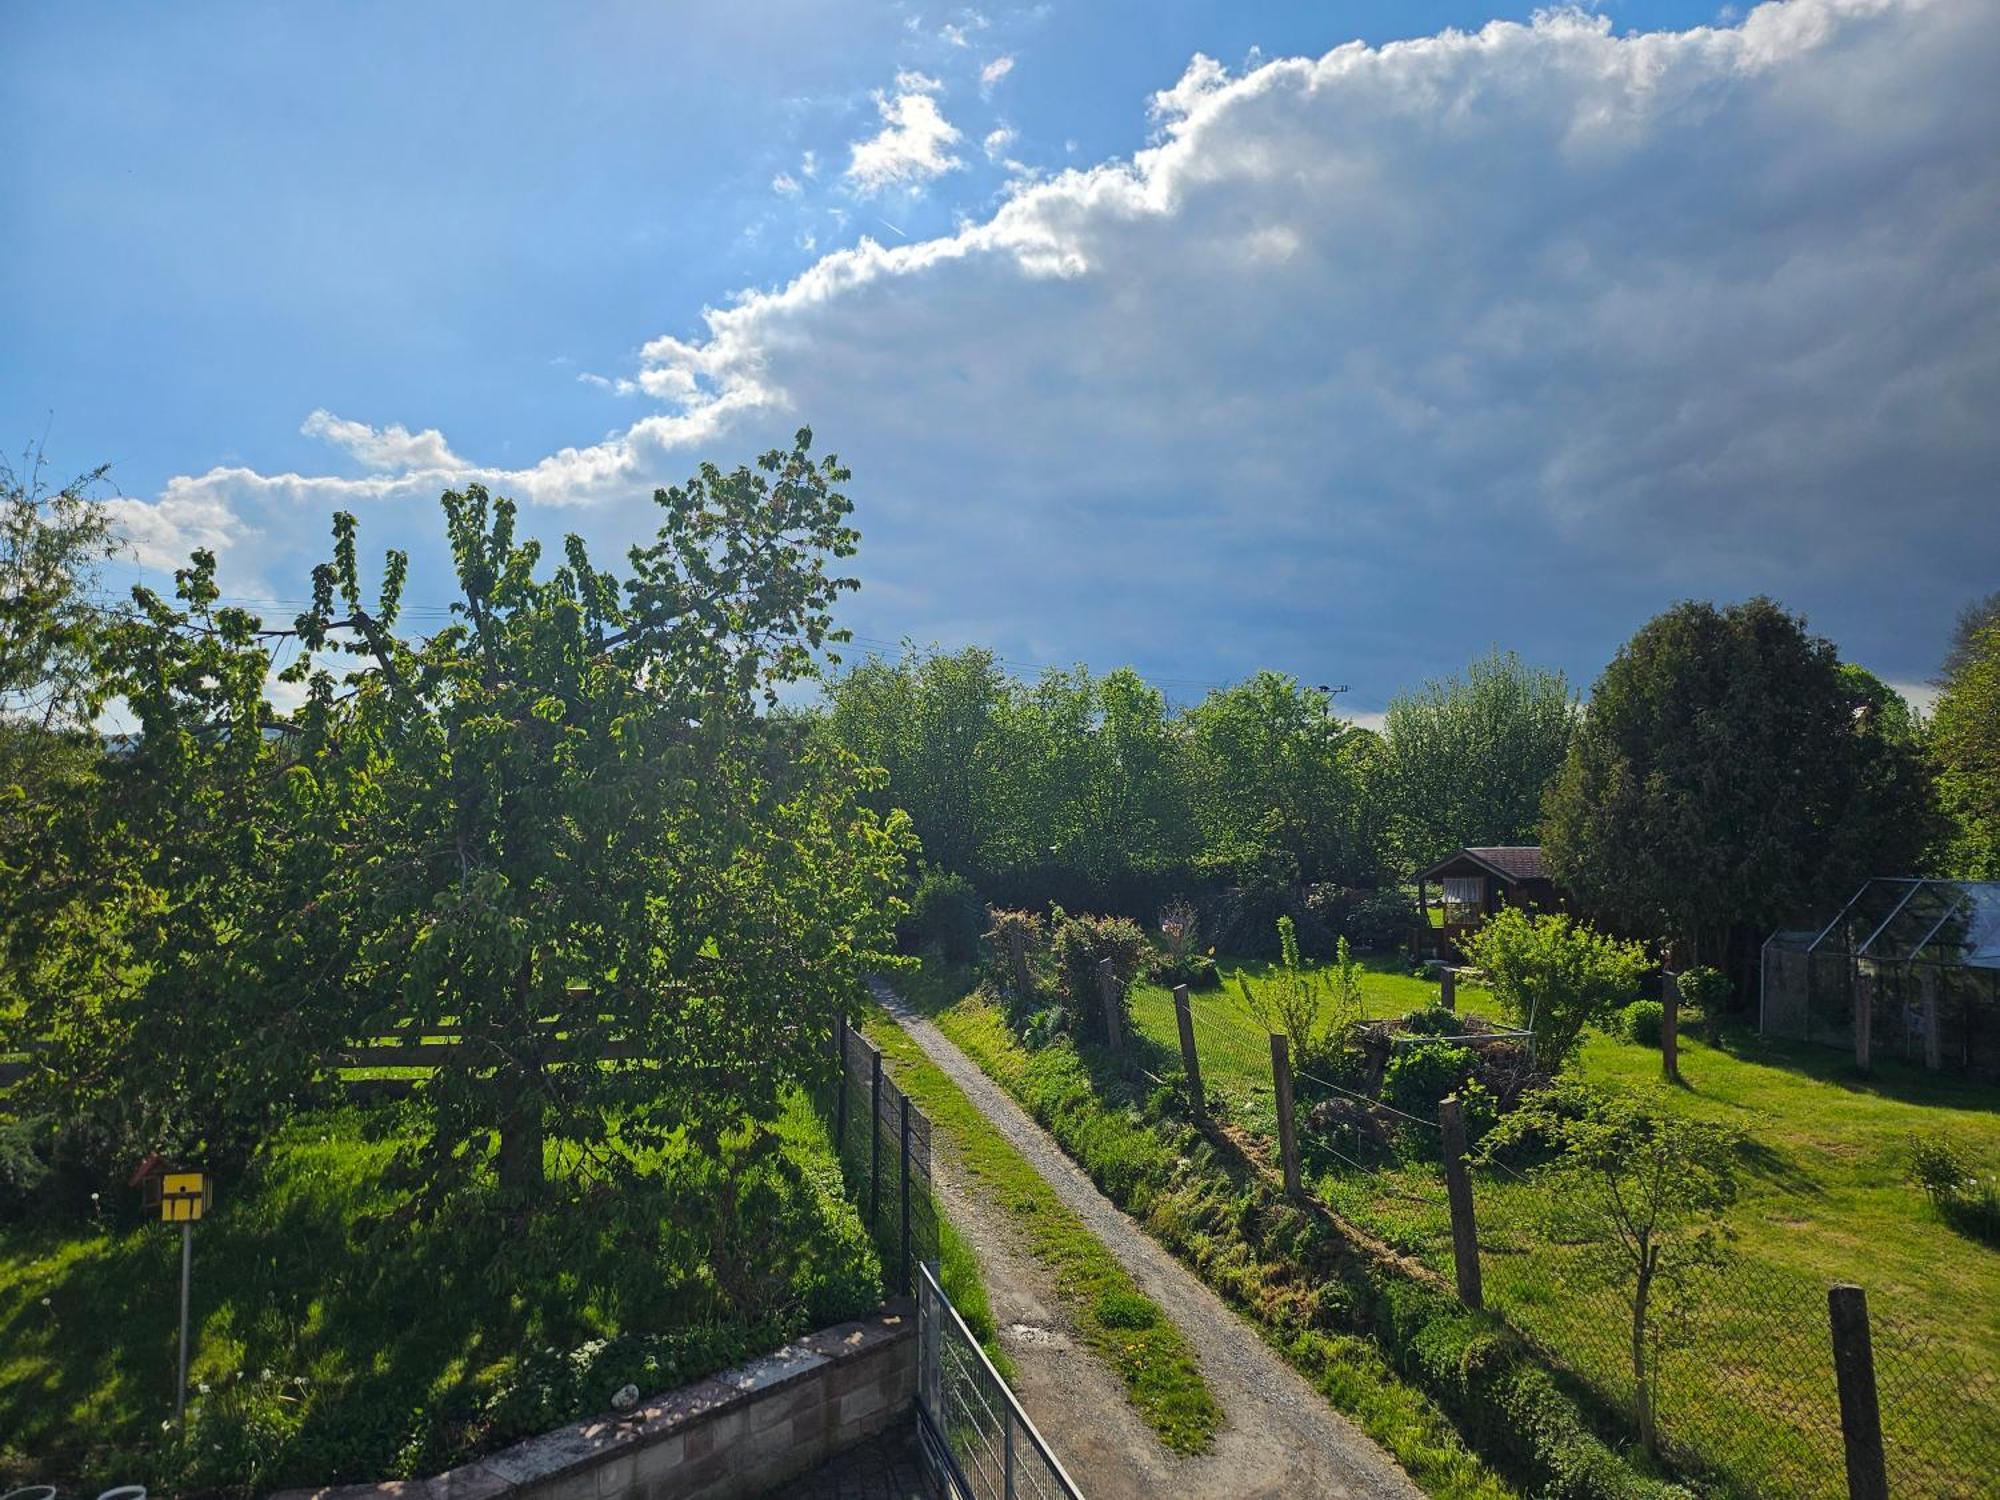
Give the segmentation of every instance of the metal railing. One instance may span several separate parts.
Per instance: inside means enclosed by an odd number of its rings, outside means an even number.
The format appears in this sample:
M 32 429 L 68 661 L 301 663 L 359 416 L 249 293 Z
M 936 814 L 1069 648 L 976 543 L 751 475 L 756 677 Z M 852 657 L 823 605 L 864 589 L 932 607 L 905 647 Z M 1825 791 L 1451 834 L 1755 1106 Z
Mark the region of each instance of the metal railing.
M 918 1412 L 921 1441 L 932 1478 L 948 1500 L 1083 1500 L 1080 1492 L 974 1338 L 941 1287 L 930 1264 L 920 1264 L 917 1286 L 919 1343 Z

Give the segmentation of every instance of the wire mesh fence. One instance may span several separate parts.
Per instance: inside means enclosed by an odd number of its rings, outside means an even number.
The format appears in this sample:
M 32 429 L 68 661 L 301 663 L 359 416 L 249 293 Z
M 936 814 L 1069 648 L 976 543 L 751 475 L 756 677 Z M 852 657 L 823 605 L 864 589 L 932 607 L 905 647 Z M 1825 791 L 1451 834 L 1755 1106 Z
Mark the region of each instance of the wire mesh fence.
M 1684 1471 L 1712 1475 L 1729 1491 L 1751 1496 L 1839 1496 L 1848 1491 L 1825 1277 L 1785 1262 L 1779 1249 L 1743 1247 L 1715 1267 L 1691 1272 L 1653 1300 L 1641 1342 L 1661 1450 Z M 1529 1175 L 1497 1163 L 1472 1169 L 1472 1199 L 1485 1304 L 1557 1365 L 1580 1378 L 1596 1400 L 1636 1429 L 1639 1391 L 1630 1288 L 1598 1246 L 1566 1239 L 1547 1188 Z M 1295 1067 L 1296 1148 L 1306 1190 L 1344 1219 L 1449 1279 L 1453 1273 L 1453 1234 L 1439 1119 L 1388 1103 L 1311 1063 Z M 1870 1293 L 1869 1308 L 1886 1465 L 1893 1494 L 1927 1499 L 1993 1493 L 2000 1467 L 2000 1394 L 1988 1362 L 1970 1358 L 1964 1345 L 1910 1310 L 1910 1288 L 1887 1277 Z M 1269 1034 L 1236 995 L 1189 996 L 1190 1028 L 1203 1090 L 1230 1120 L 1278 1156 L 1273 1065 Z M 1158 1043 L 1172 1042 L 1171 1081 L 1186 1085 L 1172 1007 L 1142 993 L 1134 999 L 1135 1027 Z M 1992 1307 L 1967 1308 L 1968 1327 L 1992 1330 Z M 1855 1279 L 1868 1280 L 1867 1248 L 1855 1245 Z
M 927 1456 L 944 1489 L 963 1500 L 1081 1500 L 1080 1493 L 973 1337 L 926 1265 L 918 1269 L 919 1331 L 918 1411 Z
M 834 1027 L 835 1075 L 820 1104 L 828 1120 L 850 1194 L 878 1248 L 888 1289 L 907 1295 L 915 1294 L 917 1264 L 938 1259 L 938 1218 L 931 1187 L 931 1123 L 884 1069 L 881 1050 L 839 1017 Z

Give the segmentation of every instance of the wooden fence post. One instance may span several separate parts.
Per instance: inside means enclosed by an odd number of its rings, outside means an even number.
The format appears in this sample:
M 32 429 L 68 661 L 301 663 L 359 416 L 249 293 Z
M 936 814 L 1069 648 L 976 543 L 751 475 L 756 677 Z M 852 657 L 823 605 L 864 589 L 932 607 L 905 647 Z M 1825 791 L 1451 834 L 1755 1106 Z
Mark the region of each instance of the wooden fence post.
M 1455 1093 L 1441 1100 L 1439 1110 L 1445 1175 L 1451 1221 L 1457 1289 L 1461 1300 L 1469 1309 L 1483 1308 L 1483 1291 L 1476 1230 L 1474 1202 L 1466 1161 L 1466 1140 L 1459 1100 Z
M 1286 1194 L 1294 1198 L 1302 1197 L 1302 1186 L 1297 1148 L 1293 1085 L 1287 1038 L 1283 1033 L 1271 1033 L 1270 1040 L 1281 1160 Z
M 1123 1040 L 1119 1001 L 1121 988 L 1111 958 L 1105 958 L 1098 962 L 1098 975 L 1107 1041 L 1112 1052 L 1122 1051 Z
M 882 1055 L 880 1049 L 871 1049 L 871 1081 L 870 1130 L 871 1142 L 869 1204 L 869 1229 L 872 1236 L 879 1224 L 880 1150 L 881 1145 L 880 1114 L 882 1075 Z
M 1682 1081 L 1678 1064 L 1678 1034 L 1679 1002 L 1678 975 L 1669 971 L 1663 971 L 1662 993 L 1663 997 L 1663 1012 L 1661 1030 L 1662 1069 L 1666 1082 L 1678 1084 Z
M 1033 984 L 1027 958 L 1025 934 L 1015 928 L 1008 931 L 1008 947 L 1016 998 L 1025 1004 L 1033 999 Z
M 1440 972 L 1440 1002 L 1444 1009 L 1455 1011 L 1457 974 L 1456 969 L 1448 965 L 1443 965 Z
M 1204 1093 L 1192 1021 L 1189 988 L 1185 983 L 1172 988 L 1180 1043 L 1192 1112 L 1197 1122 L 1205 1124 L 1207 1120 Z
M 1839 1397 L 1850 1500 L 1887 1500 L 1886 1463 L 1873 1364 L 1871 1336 L 1864 1291 L 1858 1285 L 1840 1284 L 1829 1288 L 1828 1299 L 1835 1368 Z
M 901 1212 L 900 1235 L 901 1250 L 900 1285 L 903 1293 L 907 1295 L 913 1290 L 911 1274 L 912 1252 L 911 1188 L 912 1184 L 910 1100 L 906 1093 L 900 1096 L 900 1194 Z

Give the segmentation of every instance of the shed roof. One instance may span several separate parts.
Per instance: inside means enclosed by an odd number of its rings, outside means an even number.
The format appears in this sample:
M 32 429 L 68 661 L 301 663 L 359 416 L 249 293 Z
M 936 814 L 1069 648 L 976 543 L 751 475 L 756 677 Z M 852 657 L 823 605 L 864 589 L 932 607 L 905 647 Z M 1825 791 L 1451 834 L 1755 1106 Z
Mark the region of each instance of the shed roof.
M 1451 867 L 1469 861 L 1508 883 L 1517 883 L 1547 879 L 1540 846 L 1476 846 L 1461 849 L 1424 872 L 1419 878 L 1427 881 L 1438 879 Z

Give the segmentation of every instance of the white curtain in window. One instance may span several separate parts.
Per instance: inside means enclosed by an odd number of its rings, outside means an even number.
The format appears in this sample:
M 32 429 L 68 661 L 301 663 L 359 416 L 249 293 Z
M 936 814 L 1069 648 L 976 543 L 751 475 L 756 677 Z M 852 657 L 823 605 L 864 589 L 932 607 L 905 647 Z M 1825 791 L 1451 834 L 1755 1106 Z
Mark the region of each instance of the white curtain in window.
M 1443 881 L 1443 897 L 1447 906 L 1477 906 L 1482 902 L 1484 882 L 1482 877 L 1446 877 Z

